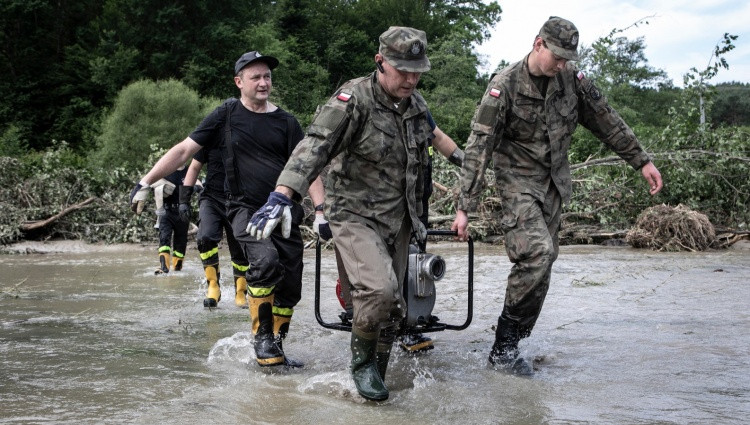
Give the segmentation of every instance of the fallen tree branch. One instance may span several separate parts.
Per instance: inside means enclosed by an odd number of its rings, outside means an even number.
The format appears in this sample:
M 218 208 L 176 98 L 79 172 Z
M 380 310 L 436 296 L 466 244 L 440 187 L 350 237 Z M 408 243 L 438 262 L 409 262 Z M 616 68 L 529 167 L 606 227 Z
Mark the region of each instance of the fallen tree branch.
M 96 200 L 96 197 L 91 197 L 77 204 L 72 205 L 64 209 L 57 214 L 43 220 L 25 222 L 20 225 L 19 229 L 24 232 L 27 232 L 43 228 L 58 220 L 68 214 L 82 208 Z
M 750 162 L 750 158 L 726 154 L 721 152 L 715 152 L 697 149 L 678 151 L 655 153 L 650 154 L 653 158 L 667 159 L 676 159 L 678 158 L 682 160 L 695 159 L 706 156 L 719 157 L 745 162 Z M 610 165 L 625 164 L 619 156 L 608 157 L 590 160 L 581 163 L 569 165 L 572 171 L 598 165 Z

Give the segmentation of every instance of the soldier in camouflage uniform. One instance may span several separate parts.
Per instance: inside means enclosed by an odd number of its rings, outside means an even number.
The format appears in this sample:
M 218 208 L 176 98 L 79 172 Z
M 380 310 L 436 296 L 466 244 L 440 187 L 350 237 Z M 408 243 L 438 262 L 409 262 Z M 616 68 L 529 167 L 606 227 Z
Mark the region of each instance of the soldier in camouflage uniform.
M 662 188 L 661 175 L 640 145 L 635 135 L 592 82 L 570 62 L 577 59 L 578 30 L 570 21 L 552 16 L 542 27 L 533 44 L 533 49 L 525 59 L 507 67 L 493 77 L 474 115 L 460 181 L 461 191 L 457 208 L 457 216 L 452 226 L 460 239 L 467 239 L 468 211 L 475 211 L 484 178 L 484 172 L 491 155 L 502 200 L 503 212 L 501 223 L 505 236 L 505 245 L 509 258 L 514 264 L 509 275 L 503 311 L 498 320 L 495 340 L 488 359 L 491 363 L 517 374 L 532 375 L 534 370 L 518 353 L 518 341 L 529 335 L 540 313 L 549 285 L 552 265 L 558 255 L 558 234 L 561 218 L 561 204 L 569 201 L 571 193 L 571 175 L 567 156 L 572 134 L 579 122 L 635 169 L 640 169 L 654 196 Z
M 380 48 L 374 59 L 378 69 L 371 75 L 346 82 L 321 108 L 278 179 L 275 198 L 282 196 L 287 200 L 278 201 L 269 196 L 269 202 L 254 218 L 256 233 L 285 219 L 277 206 L 286 206 L 306 191 L 309 183 L 330 161 L 331 165 L 326 182 L 327 217 L 347 275 L 352 286 L 353 318 L 351 341 L 352 358 L 351 372 L 359 393 L 369 400 L 385 400 L 389 395 L 384 379 L 396 328 L 405 315 L 402 284 L 407 264 L 409 241 L 413 234 L 418 241 L 426 239 L 426 230 L 419 217 L 422 212 L 423 171 L 428 161 L 427 141 L 432 131 L 427 119 L 428 109 L 424 99 L 415 89 L 422 73 L 431 68 L 426 53 L 426 36 L 423 31 L 404 27 L 391 27 L 380 36 Z

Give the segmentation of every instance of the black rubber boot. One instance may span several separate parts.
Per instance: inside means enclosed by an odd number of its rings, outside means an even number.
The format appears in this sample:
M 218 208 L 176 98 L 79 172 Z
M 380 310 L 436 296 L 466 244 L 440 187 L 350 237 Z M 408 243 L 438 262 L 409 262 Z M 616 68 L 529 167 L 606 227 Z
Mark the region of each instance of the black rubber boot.
M 376 359 L 376 350 L 378 342 L 378 333 L 365 333 L 353 327 L 351 334 L 351 349 L 352 353 L 351 372 L 356 387 L 359 394 L 366 399 L 374 401 L 381 401 L 386 400 L 389 396 L 389 392 L 378 370 Z
M 274 317 L 272 312 L 272 308 L 274 296 L 272 294 L 264 297 L 249 297 L 249 309 L 254 337 L 254 348 L 256 355 L 256 360 L 260 366 L 275 366 L 284 364 L 284 356 L 283 352 L 278 346 L 273 332 L 274 326 Z
M 497 366 L 513 374 L 521 376 L 532 376 L 534 373 L 532 366 L 526 360 L 519 356 L 518 343 L 520 339 L 518 327 L 518 324 L 505 318 L 501 315 L 498 319 L 498 324 L 496 330 L 496 338 L 491 350 L 488 360 L 493 366 Z
M 284 366 L 291 368 L 301 368 L 305 366 L 303 362 L 291 359 L 287 356 L 283 349 L 283 341 L 286 337 L 289 329 L 289 325 L 291 318 L 290 316 L 286 316 L 274 314 L 274 337 L 278 347 L 284 355 Z

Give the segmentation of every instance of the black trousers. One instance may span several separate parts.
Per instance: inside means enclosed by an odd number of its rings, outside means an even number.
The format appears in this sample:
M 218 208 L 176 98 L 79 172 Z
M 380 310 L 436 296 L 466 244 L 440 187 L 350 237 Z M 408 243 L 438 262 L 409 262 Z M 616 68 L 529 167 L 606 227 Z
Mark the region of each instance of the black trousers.
M 269 239 L 257 240 L 246 232 L 246 228 L 254 211 L 247 207 L 241 206 L 231 206 L 228 211 L 235 237 L 239 243 L 249 263 L 249 268 L 246 275 L 248 290 L 252 295 L 253 288 L 273 288 L 274 300 L 274 309 L 291 309 L 299 302 L 301 298 L 303 263 L 303 243 L 299 226 L 301 219 L 301 207 L 299 215 L 293 210 L 293 221 L 290 238 L 284 238 L 281 233 L 281 225 L 277 226 Z
M 184 257 L 187 245 L 187 236 L 189 224 L 181 220 L 178 209 L 176 205 L 165 205 L 165 214 L 160 217 L 159 224 L 159 244 L 160 242 L 159 253 L 172 251 L 172 255 L 178 257 Z
M 218 246 L 225 233 L 234 270 L 238 265 L 242 269 L 246 268 L 248 262 L 240 245 L 234 236 L 231 224 L 227 216 L 225 201 L 221 199 L 205 194 L 200 197 L 197 240 L 197 244 L 201 259 L 204 266 L 215 265 L 219 263 L 219 259 Z

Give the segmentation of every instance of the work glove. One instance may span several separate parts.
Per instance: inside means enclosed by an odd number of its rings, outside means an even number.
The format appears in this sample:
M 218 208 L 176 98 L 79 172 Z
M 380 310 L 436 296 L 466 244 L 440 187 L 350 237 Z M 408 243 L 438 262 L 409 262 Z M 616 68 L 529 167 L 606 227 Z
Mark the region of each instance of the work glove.
M 132 190 L 129 197 L 131 210 L 137 215 L 140 215 L 144 209 L 145 203 L 148 197 L 150 187 L 147 183 L 139 182 Z
M 270 193 L 266 204 L 253 214 L 246 228 L 246 232 L 258 240 L 268 238 L 281 220 L 282 226 L 282 237 L 289 238 L 291 231 L 292 218 L 291 211 L 292 201 L 288 197 L 281 193 L 275 191 Z
M 328 222 L 323 214 L 315 214 L 315 219 L 313 225 L 314 234 L 318 235 L 321 240 L 327 241 L 332 238 L 332 233 Z
M 461 167 L 463 163 L 465 156 L 464 152 L 459 148 L 457 147 L 448 158 L 449 162 L 459 167 Z
M 194 190 L 194 186 L 179 186 L 179 204 L 178 208 L 181 221 L 185 223 L 189 223 L 192 215 L 191 201 L 191 197 Z

